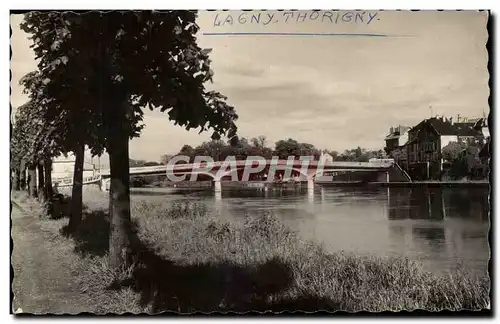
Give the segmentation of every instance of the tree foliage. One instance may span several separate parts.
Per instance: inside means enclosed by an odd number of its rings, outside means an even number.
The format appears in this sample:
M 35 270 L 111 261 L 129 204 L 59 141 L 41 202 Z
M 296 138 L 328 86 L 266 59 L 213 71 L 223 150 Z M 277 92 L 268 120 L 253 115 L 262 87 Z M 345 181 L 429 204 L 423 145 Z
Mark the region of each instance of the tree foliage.
M 130 167 L 142 167 L 153 166 L 157 166 L 161 165 L 161 164 L 155 161 L 153 161 L 139 160 L 129 159 L 129 163 Z
M 160 163 L 164 165 L 166 165 L 170 160 L 173 156 L 174 155 L 169 154 L 165 154 L 160 157 Z
M 481 168 L 487 168 L 487 166 L 482 166 L 479 156 L 480 147 L 482 147 L 480 142 L 474 141 L 459 141 L 455 142 L 451 142 L 442 148 L 442 156 L 444 161 L 449 165 L 448 172 L 450 176 L 455 179 L 459 179 L 470 176 L 474 173 L 474 169 Z
M 280 140 L 275 143 L 274 149 L 267 146 L 267 138 L 262 135 L 248 140 L 243 137 L 238 139 L 236 143 L 217 141 L 213 140 L 204 142 L 194 148 L 189 145 L 183 145 L 178 154 L 179 155 L 186 155 L 190 157 L 190 161 L 193 162 L 196 156 L 208 156 L 212 158 L 216 161 L 221 161 L 225 160 L 227 156 L 234 156 L 238 159 L 245 159 L 249 156 L 261 156 L 270 159 L 275 155 L 281 159 L 286 159 L 290 156 L 298 157 L 303 156 L 313 156 L 317 161 L 321 155 L 321 150 L 311 144 L 305 143 L 301 143 L 293 139 Z M 347 161 L 366 162 L 373 158 L 385 158 L 387 154 L 382 150 L 370 150 L 359 148 L 348 150 L 341 154 L 335 151 L 325 151 L 331 155 L 333 161 Z
M 87 117 L 87 122 L 103 126 L 117 102 L 128 100 L 127 124 L 123 125 L 131 136 L 138 136 L 143 114 L 142 107 L 156 108 L 166 112 L 175 123 L 188 129 L 199 127 L 201 132 L 212 128 L 216 137 L 229 131 L 229 137 L 235 136 L 237 128 L 234 122 L 237 118 L 234 108 L 225 103 L 226 97 L 218 92 L 205 90 L 204 82 L 212 80 L 213 73 L 210 67 L 209 50 L 201 49 L 196 43 L 195 35 L 199 28 L 195 23 L 196 11 L 169 11 L 163 12 L 137 11 L 133 12 L 91 12 L 84 14 L 76 14 L 69 12 L 32 12 L 26 15 L 22 28 L 33 36 L 35 53 L 40 60 L 38 65 L 44 76 L 51 96 L 58 102 L 70 102 L 74 105 L 71 109 L 75 114 L 81 113 Z
M 444 147 L 443 147 L 441 152 L 444 160 L 450 162 L 456 160 L 465 155 L 465 152 L 467 148 L 467 144 L 463 142 L 450 142 Z
M 197 11 L 144 11 L 114 12 L 89 12 L 84 14 L 69 12 L 31 12 L 25 15 L 21 28 L 32 36 L 34 50 L 42 83 L 42 91 L 52 114 L 65 113 L 69 128 L 66 137 L 78 144 L 86 143 L 94 153 L 104 148 L 109 153 L 111 174 L 110 199 L 111 228 L 110 245 L 110 259 L 112 267 L 118 270 L 124 260 L 123 250 L 128 244 L 127 231 L 130 226 L 129 167 L 128 139 L 139 135 L 142 128 L 143 108 L 156 109 L 166 113 L 174 123 L 188 129 L 199 128 L 201 132 L 211 129 L 213 139 L 218 140 L 225 135 L 235 139 L 237 128 L 235 122 L 238 117 L 233 107 L 226 103 L 226 97 L 220 93 L 205 88 L 205 82 L 212 80 L 213 72 L 210 68 L 209 50 L 202 49 L 197 45 L 195 36 L 199 28 L 196 23 Z
M 317 159 L 319 158 L 320 152 L 319 150 L 315 148 L 312 144 L 304 143 L 300 143 L 294 139 L 288 138 L 290 139 L 277 141 L 275 145 L 274 153 L 277 157 L 278 155 L 280 159 L 286 159 L 290 156 L 300 157 L 301 156 L 313 156 Z
M 54 139 L 57 128 L 56 122 L 46 120 L 44 116 L 45 112 L 43 105 L 35 105 L 35 101 L 31 100 L 17 108 L 12 139 L 11 147 L 13 147 L 13 162 L 17 165 L 23 159 L 29 163 L 36 164 L 47 158 L 51 158 L 60 153 L 61 148 Z
M 406 157 L 407 153 L 406 148 L 396 148 L 390 152 L 389 156 L 395 159 L 396 162 L 403 160 L 406 160 L 407 156 Z

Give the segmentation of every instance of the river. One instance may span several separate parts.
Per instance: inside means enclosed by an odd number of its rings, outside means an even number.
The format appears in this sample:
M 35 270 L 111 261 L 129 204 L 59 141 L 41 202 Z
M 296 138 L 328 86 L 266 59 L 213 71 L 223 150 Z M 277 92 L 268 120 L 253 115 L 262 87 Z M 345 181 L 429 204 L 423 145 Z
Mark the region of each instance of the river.
M 169 189 L 157 189 L 160 191 L 133 191 L 134 200 L 145 200 L 162 199 L 175 200 L 194 199 L 204 202 L 210 208 L 216 209 L 221 216 L 239 220 L 272 211 L 282 219 L 287 226 L 296 231 L 305 239 L 314 241 L 322 245 L 328 252 L 344 251 L 367 255 L 390 256 L 405 256 L 411 259 L 421 261 L 427 270 L 439 274 L 462 267 L 478 275 L 484 275 L 487 270 L 490 255 L 488 242 L 489 218 L 488 189 L 468 188 L 348 188 L 316 187 L 313 193 L 276 193 L 238 192 L 224 191 L 221 197 L 216 197 L 212 191 L 186 192 L 175 192 Z

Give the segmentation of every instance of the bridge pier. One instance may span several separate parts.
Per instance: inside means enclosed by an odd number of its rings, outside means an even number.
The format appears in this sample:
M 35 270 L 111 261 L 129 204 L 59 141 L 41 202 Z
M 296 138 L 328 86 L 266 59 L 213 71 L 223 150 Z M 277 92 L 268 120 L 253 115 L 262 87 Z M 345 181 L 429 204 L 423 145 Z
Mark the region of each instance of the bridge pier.
M 218 193 L 216 192 L 220 192 L 222 191 L 221 182 L 220 180 L 214 180 L 212 183 L 212 187 L 213 187 L 215 192 Z
M 312 202 L 314 199 L 314 180 L 312 179 L 308 179 L 307 184 L 308 200 Z
M 214 189 L 215 199 L 217 201 L 222 199 L 222 190 L 221 181 L 219 180 L 213 180 L 212 183 L 212 188 Z
M 110 183 L 110 179 L 107 179 L 101 178 L 100 187 L 101 191 L 109 191 Z
M 377 181 L 380 182 L 384 182 L 389 183 L 390 181 L 390 176 L 389 171 L 382 171 L 384 172 L 379 172 L 377 176 Z

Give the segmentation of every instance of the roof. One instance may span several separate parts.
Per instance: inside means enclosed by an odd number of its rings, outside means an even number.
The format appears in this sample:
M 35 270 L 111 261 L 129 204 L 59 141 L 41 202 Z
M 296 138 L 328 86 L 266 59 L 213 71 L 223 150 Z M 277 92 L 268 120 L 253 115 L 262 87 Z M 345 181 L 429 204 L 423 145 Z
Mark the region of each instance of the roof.
M 457 123 L 453 125 L 457 128 L 457 135 L 460 136 L 475 136 L 483 134 L 476 128 L 475 127 L 475 123 Z
M 427 123 L 431 125 L 436 131 L 439 135 L 444 136 L 448 135 L 461 136 L 477 136 L 481 134 L 475 126 L 477 123 L 477 121 L 473 122 L 453 123 L 449 120 L 441 117 L 441 118 L 434 117 L 422 121 L 416 126 L 413 129 L 417 130 L 419 126 Z
M 393 130 L 390 134 L 385 137 L 386 140 L 395 139 L 399 138 L 400 137 L 406 132 L 412 128 L 408 126 L 400 126 L 392 128 Z

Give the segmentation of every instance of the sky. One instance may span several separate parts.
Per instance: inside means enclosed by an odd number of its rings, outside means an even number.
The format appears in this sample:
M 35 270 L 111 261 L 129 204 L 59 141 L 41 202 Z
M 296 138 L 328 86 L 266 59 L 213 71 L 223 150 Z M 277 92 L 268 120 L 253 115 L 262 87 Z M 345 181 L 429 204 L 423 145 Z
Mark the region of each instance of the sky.
M 358 147 L 377 149 L 384 147 L 384 138 L 391 126 L 404 125 L 411 126 L 432 115 L 480 117 L 489 113 L 488 98 L 489 94 L 486 44 L 488 37 L 486 12 L 464 11 L 435 12 L 377 11 L 356 12 L 310 11 L 281 12 L 273 11 L 243 12 L 239 11 L 200 11 L 197 22 L 200 27 L 198 42 L 202 48 L 211 48 L 212 69 L 215 73 L 213 83 L 206 86 L 226 95 L 238 114 L 239 135 L 248 138 L 266 135 L 270 147 L 280 139 L 290 138 L 313 144 L 318 148 L 341 151 Z M 140 137 L 130 142 L 130 158 L 157 161 L 161 155 L 176 153 L 185 143 L 194 146 L 210 139 L 210 132 L 200 134 L 195 130 L 187 131 L 169 121 L 167 116 L 159 112 L 146 110 L 144 119 L 145 127 Z M 12 102 L 13 110 L 28 100 L 18 83 L 22 76 L 36 69 L 36 64 L 28 36 L 19 29 L 22 15 L 11 15 L 12 36 L 11 40 Z

